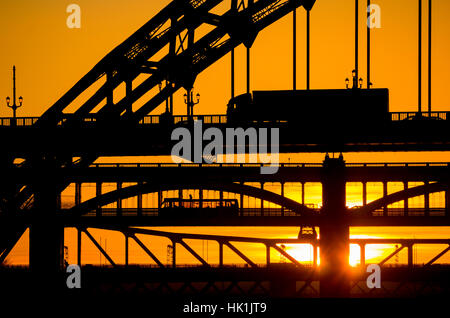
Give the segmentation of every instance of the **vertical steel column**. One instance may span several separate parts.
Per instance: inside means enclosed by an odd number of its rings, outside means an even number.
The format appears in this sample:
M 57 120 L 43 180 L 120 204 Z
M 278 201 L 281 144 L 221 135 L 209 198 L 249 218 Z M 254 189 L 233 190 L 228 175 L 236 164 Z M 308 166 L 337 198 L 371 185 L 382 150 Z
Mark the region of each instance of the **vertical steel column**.
M 240 216 L 243 216 L 243 212 L 244 200 L 244 196 L 242 192 L 240 194 Z M 240 181 L 240 185 L 242 185 L 245 183 L 241 182 Z
M 447 190 L 443 193 L 445 193 L 445 214 L 446 216 L 450 216 L 450 190 Z
M 48 290 L 53 291 L 58 287 L 58 274 L 63 269 L 64 259 L 64 226 L 58 218 L 57 207 L 57 197 L 56 162 L 53 158 L 48 158 L 36 163 L 35 167 L 37 172 L 32 181 L 32 187 L 34 195 L 33 217 L 30 222 L 29 231 L 29 265 L 34 282 L 30 285 L 40 288 L 44 293 Z
M 97 182 L 96 185 L 96 197 L 100 197 L 102 194 L 102 184 L 101 182 Z M 97 206 L 96 211 L 96 215 L 97 217 L 101 216 L 102 212 L 102 208 L 101 206 Z
M 431 109 L 432 97 L 431 93 L 432 87 L 432 38 L 432 0 L 427 1 L 429 5 L 428 26 L 428 109 L 429 115 L 431 118 Z
M 81 265 L 81 257 L 82 239 L 82 233 L 81 229 L 77 227 L 77 263 L 80 267 Z
M 418 112 L 421 113 L 422 111 L 422 88 L 421 84 L 422 76 L 422 0 L 418 0 L 419 7 L 418 10 Z
M 411 268 L 414 266 L 413 257 L 413 245 L 414 244 L 410 243 L 407 248 L 408 252 L 408 267 Z
M 78 206 L 81 202 L 81 183 L 78 183 L 78 181 L 75 185 L 75 206 Z
M 247 47 L 247 93 L 250 94 L 250 47 Z
M 312 246 L 313 244 L 313 267 L 316 268 L 318 264 L 318 247 L 317 243 L 313 243 Z
M 138 216 L 142 216 L 142 194 L 140 191 L 137 195 L 137 214 Z M 139 187 L 142 187 L 143 183 L 141 182 L 138 183 Z M 159 208 L 158 206 L 158 210 L 159 212 Z
M 347 213 L 346 203 L 345 161 L 341 158 L 326 158 L 323 163 L 322 175 L 321 176 L 323 201 L 322 216 L 324 220 L 320 228 L 320 256 L 321 260 L 320 271 L 320 293 L 321 297 L 348 297 L 350 292 L 349 241 L 349 224 L 345 217 Z
M 305 205 L 305 182 L 301 182 L 301 199 L 302 205 Z
M 388 194 L 388 185 L 387 181 L 383 181 L 383 197 L 386 197 Z M 387 216 L 388 213 L 387 206 L 386 204 L 383 208 L 383 216 Z
M 404 215 L 406 216 L 408 215 L 409 205 L 408 199 L 407 197 L 404 201 Z M 403 184 L 404 191 L 405 190 L 409 189 L 408 188 L 408 182 L 404 181 Z
M 371 29 L 369 24 L 369 20 L 371 13 L 369 9 L 371 4 L 371 0 L 367 0 L 367 24 L 368 22 L 367 29 L 367 89 L 370 89 L 371 84 L 370 81 L 370 75 L 371 68 L 370 70 L 371 54 Z
M 365 180 L 363 183 L 362 181 L 363 191 L 362 195 L 363 195 L 362 201 L 363 205 L 366 205 L 367 203 L 367 183 Z
M 260 202 L 261 216 L 265 215 L 264 214 L 264 200 L 262 199 L 260 199 Z M 264 190 L 264 182 L 259 183 L 261 184 L 261 190 Z
M 430 195 L 429 193 L 425 193 L 424 196 L 424 204 L 425 212 L 425 216 L 429 216 L 430 214 Z M 424 185 L 429 185 L 429 181 L 425 181 Z
M 366 264 L 365 253 L 365 245 L 364 243 L 360 243 L 360 264 L 362 268 L 365 268 Z
M 282 182 L 281 183 L 281 195 L 284 199 L 285 196 L 284 191 L 284 184 L 286 183 Z M 281 207 L 281 213 L 283 217 L 285 213 L 284 214 L 285 210 L 284 212 L 284 206 Z
M 296 28 L 297 28 L 296 24 L 297 16 L 297 12 L 296 8 L 294 8 L 293 13 L 293 90 L 295 91 L 297 87 L 296 79 L 297 59 L 297 52 L 296 54 L 297 48 L 297 33 Z
M 231 51 L 231 98 L 234 98 L 235 96 L 235 51 L 233 48 Z
M 269 267 L 271 263 L 270 252 L 270 247 L 267 243 L 266 246 L 266 266 Z
M 117 200 L 117 215 L 120 216 L 122 215 L 122 200 L 123 199 L 119 198 Z M 122 182 L 117 182 L 117 190 L 119 191 L 122 187 Z
M 172 259 L 172 267 L 175 268 L 176 268 L 176 242 L 174 241 L 172 241 L 172 245 L 173 247 L 172 252 L 173 250 Z
M 159 190 L 158 191 L 157 201 L 158 211 L 161 206 L 162 202 L 162 192 L 163 191 Z
M 218 244 L 219 242 L 219 267 L 223 267 L 223 242 L 219 241 Z
M 125 266 L 127 266 L 128 268 L 129 262 L 129 237 L 126 233 L 125 236 Z
M 358 30 L 359 24 L 359 17 L 358 19 L 359 13 L 359 0 L 355 0 L 355 77 L 357 82 L 359 78 L 359 28 Z
M 309 90 L 310 88 L 310 11 L 311 10 L 307 9 L 306 14 L 306 25 L 307 23 L 306 32 L 307 30 L 306 39 L 306 78 L 306 89 Z

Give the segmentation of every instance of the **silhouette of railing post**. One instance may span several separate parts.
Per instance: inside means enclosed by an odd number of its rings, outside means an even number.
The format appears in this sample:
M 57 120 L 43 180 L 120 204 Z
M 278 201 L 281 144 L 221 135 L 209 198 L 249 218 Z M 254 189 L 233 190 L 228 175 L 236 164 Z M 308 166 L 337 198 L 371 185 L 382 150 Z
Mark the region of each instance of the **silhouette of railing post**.
M 349 266 L 349 226 L 346 217 L 346 199 L 345 162 L 342 157 L 335 159 L 327 156 L 323 164 L 322 179 L 323 206 L 322 213 L 323 222 L 320 228 L 320 251 L 321 255 L 320 282 L 320 293 L 321 297 L 345 297 L 349 296 L 350 289 Z
M 117 200 L 117 215 L 120 216 L 122 215 L 122 199 L 120 198 L 118 199 Z M 122 188 L 122 182 L 117 182 L 117 189 L 119 192 Z

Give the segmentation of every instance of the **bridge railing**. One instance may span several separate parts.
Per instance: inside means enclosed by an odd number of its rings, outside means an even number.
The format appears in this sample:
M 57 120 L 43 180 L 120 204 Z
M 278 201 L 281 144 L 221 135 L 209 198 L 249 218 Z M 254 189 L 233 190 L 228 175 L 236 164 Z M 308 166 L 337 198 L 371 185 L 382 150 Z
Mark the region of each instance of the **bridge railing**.
M 450 112 L 442 111 L 435 111 L 433 112 L 420 112 L 422 113 L 416 112 L 391 112 L 391 120 L 394 121 L 415 120 L 424 120 L 428 119 L 439 120 L 445 120 L 450 119 Z
M 39 119 L 39 117 L 17 117 L 14 124 L 14 119 L 11 117 L 0 117 L 0 126 L 7 127 L 16 126 L 21 127 L 25 127 L 33 126 Z M 197 115 L 193 116 L 193 120 L 202 120 L 204 124 L 227 124 L 227 115 L 220 115 Z M 153 125 L 160 124 L 161 115 L 148 115 L 139 121 L 139 125 Z M 174 124 L 178 124 L 187 123 L 189 119 L 188 116 L 176 115 L 173 118 Z M 91 114 L 81 118 L 82 122 L 87 123 L 93 123 L 97 121 L 97 117 L 96 114 Z M 62 118 L 57 125 L 61 126 L 72 118 L 74 114 L 65 114 Z
M 9 127 L 16 125 L 15 126 L 23 127 L 26 126 L 31 126 L 35 124 L 39 118 L 40 117 L 17 117 L 15 120 L 15 124 L 14 122 L 14 118 L 8 117 L 2 117 L 4 118 L 0 118 L 0 126 Z
M 429 119 L 438 120 L 450 120 L 450 112 L 444 111 L 437 111 L 433 112 L 424 112 L 420 113 L 416 112 L 391 112 L 390 115 L 393 122 L 412 120 L 425 120 Z M 194 115 L 192 120 L 202 120 L 204 124 L 227 124 L 227 115 L 220 114 L 218 115 Z M 15 126 L 20 127 L 26 127 L 34 125 L 39 119 L 39 117 L 17 117 L 15 121 Z M 160 124 L 161 115 L 148 115 L 139 121 L 139 125 L 155 125 Z M 14 119 L 10 117 L 2 117 L 0 120 L 0 127 L 9 127 L 14 126 Z M 189 119 L 188 116 L 176 115 L 173 118 L 174 124 L 178 124 L 187 123 Z M 90 114 L 81 119 L 85 123 L 93 123 L 97 121 L 97 117 L 96 114 Z M 61 126 L 69 120 L 74 114 L 65 114 L 58 123 L 58 126 Z
M 321 163 L 274 163 L 270 164 L 258 163 L 182 163 L 172 163 L 168 162 L 166 163 L 94 163 L 89 166 L 89 168 L 260 168 L 264 166 L 269 166 L 271 165 L 280 168 L 319 168 L 324 165 Z M 418 167 L 450 167 L 450 163 L 446 162 L 436 162 L 396 163 L 394 162 L 390 163 L 347 163 L 345 167 L 354 168 L 388 167 L 391 168 Z M 19 168 L 23 166 L 23 162 L 16 162 L 15 167 Z M 72 167 L 76 168 L 78 161 L 74 161 Z
M 382 208 L 376 210 L 372 212 L 372 216 L 424 216 L 428 214 L 430 216 L 446 216 L 446 208 L 427 208 L 429 209 L 421 208 L 411 208 L 388 208 L 385 210 Z
M 203 167 L 208 168 L 259 168 L 265 166 L 270 166 L 270 164 L 256 163 L 213 163 L 209 164 L 191 163 L 94 163 L 90 165 L 90 168 L 199 168 Z M 322 167 L 321 163 L 276 163 L 271 165 L 286 168 L 293 168 L 318 167 Z
M 259 168 L 265 166 L 269 166 L 269 164 L 257 163 L 214 163 L 210 164 L 192 163 L 94 163 L 89 166 L 92 168 L 198 168 L 202 167 L 209 168 Z M 442 162 L 438 162 L 434 163 L 351 163 L 345 165 L 348 167 L 425 167 L 450 167 L 450 163 Z M 273 163 L 272 165 L 282 168 L 309 168 L 322 167 L 323 163 Z

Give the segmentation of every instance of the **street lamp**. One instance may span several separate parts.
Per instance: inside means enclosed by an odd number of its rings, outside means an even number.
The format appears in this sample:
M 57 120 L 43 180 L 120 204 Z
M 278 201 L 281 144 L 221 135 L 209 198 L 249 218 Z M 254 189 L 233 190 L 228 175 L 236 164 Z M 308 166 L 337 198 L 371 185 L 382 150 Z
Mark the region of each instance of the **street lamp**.
M 196 99 L 194 102 L 194 97 L 193 88 L 186 93 L 184 95 L 184 101 L 187 106 L 187 115 L 190 119 L 193 115 L 193 107 L 198 104 L 199 104 L 200 100 L 200 95 L 198 92 L 196 95 Z
M 16 78 L 15 74 L 16 70 L 15 66 L 13 66 L 13 95 L 12 106 L 11 103 L 11 99 L 8 95 L 8 97 L 6 97 L 6 101 L 7 107 L 11 108 L 13 111 L 13 118 L 11 124 L 11 126 L 16 126 L 16 114 L 17 108 L 21 107 L 23 103 L 23 98 L 21 95 L 18 100 L 19 103 L 17 105 L 16 100 Z
M 352 88 L 355 89 L 358 87 L 358 80 L 356 76 L 356 70 L 352 70 L 352 74 L 353 84 Z

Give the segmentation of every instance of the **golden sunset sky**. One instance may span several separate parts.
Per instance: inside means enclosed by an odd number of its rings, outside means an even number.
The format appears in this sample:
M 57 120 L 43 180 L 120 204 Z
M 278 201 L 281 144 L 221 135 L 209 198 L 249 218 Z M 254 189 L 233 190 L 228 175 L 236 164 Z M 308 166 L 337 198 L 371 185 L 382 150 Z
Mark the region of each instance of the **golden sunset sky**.
M 103 1 L 99 0 L 58 1 L 50 0 L 17 0 L 0 2 L 0 39 L 2 46 L 0 53 L 0 98 L 12 95 L 12 64 L 17 65 L 17 76 L 18 96 L 24 96 L 24 107 L 18 111 L 19 116 L 39 116 L 56 101 L 103 57 L 169 3 L 169 0 L 129 0 L 125 2 L 118 0 Z M 381 28 L 372 31 L 372 81 L 375 87 L 387 87 L 391 91 L 391 111 L 415 110 L 417 106 L 417 22 L 418 10 L 417 1 L 405 0 L 377 0 L 371 2 L 379 5 L 381 9 Z M 318 0 L 311 14 L 311 88 L 343 88 L 345 78 L 350 77 L 354 64 L 354 0 Z M 292 15 L 288 15 L 260 33 L 252 49 L 251 60 L 251 90 L 292 89 Z M 433 110 L 450 110 L 450 103 L 448 74 L 450 74 L 450 21 L 447 16 L 450 11 L 450 2 L 445 0 L 433 0 Z M 230 97 L 230 59 L 228 55 L 199 76 L 194 89 L 201 93 L 201 102 L 195 109 L 195 113 L 225 113 L 227 101 Z M 298 12 L 298 89 L 305 88 L 305 12 L 302 7 Z M 365 0 L 360 0 L 360 74 L 365 80 L 366 74 Z M 236 94 L 245 92 L 245 51 L 242 47 L 237 50 Z M 427 1 L 423 1 L 423 106 L 426 107 Z M 81 29 L 69 29 L 66 25 L 66 7 L 73 2 L 81 7 Z M 181 92 L 175 99 L 175 113 L 185 113 L 185 108 Z M 9 116 L 12 111 L 0 103 L 0 116 Z M 225 0 L 225 6 L 229 6 L 230 0 Z

